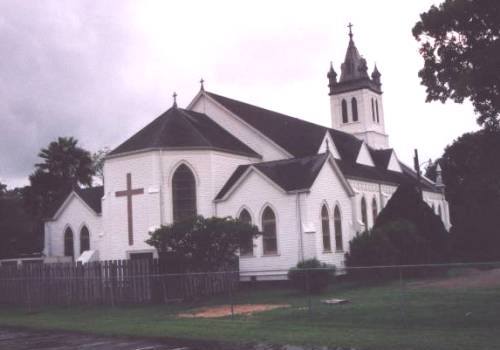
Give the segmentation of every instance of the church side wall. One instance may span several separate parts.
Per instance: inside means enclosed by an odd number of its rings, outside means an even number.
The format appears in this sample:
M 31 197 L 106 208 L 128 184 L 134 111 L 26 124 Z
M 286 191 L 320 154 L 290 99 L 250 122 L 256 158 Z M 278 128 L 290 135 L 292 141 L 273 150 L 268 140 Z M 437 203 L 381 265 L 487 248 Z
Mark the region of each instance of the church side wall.
M 252 218 L 252 222 L 262 230 L 262 212 L 268 204 L 276 214 L 278 249 L 278 255 L 263 256 L 262 235 L 254 240 L 254 255 L 250 257 L 240 257 L 240 271 L 244 277 L 259 276 L 276 275 L 284 276 L 290 267 L 295 266 L 298 261 L 299 233 L 297 217 L 296 195 L 286 194 L 257 173 L 252 172 L 225 201 L 217 203 L 218 216 L 228 216 L 237 217 L 243 208 L 249 211 Z
M 264 161 L 268 161 L 281 159 L 289 157 L 286 152 L 280 149 L 272 142 L 253 128 L 226 111 L 204 96 L 201 97 L 191 109 L 197 112 L 204 113 L 218 124 L 262 156 Z
M 173 220 L 172 193 L 172 180 L 175 170 L 182 164 L 188 166 L 194 174 L 196 185 L 197 214 L 207 217 L 215 215 L 214 197 L 238 165 L 257 161 L 257 159 L 206 150 L 165 150 L 141 153 L 109 159 L 105 161 L 105 198 L 103 202 L 104 229 L 105 237 L 100 259 L 127 259 L 130 252 L 154 251 L 152 247 L 145 243 L 149 236 L 149 231 L 153 230 L 163 224 L 170 224 Z M 126 173 L 131 173 L 132 181 L 132 188 L 144 188 L 144 195 L 134 195 L 132 199 L 133 207 L 134 245 L 128 246 L 127 202 L 126 197 L 116 197 L 115 193 L 126 189 Z
M 306 209 L 304 212 L 304 218 L 305 236 L 311 235 L 314 236 L 316 255 L 319 261 L 338 266 L 343 266 L 345 253 L 349 247 L 349 242 L 356 232 L 353 227 L 352 216 L 351 199 L 330 164 L 325 164 L 315 181 L 305 201 Z M 331 252 L 324 251 L 322 229 L 321 212 L 323 205 L 327 206 L 329 214 L 330 240 Z M 343 251 L 336 251 L 336 246 L 334 222 L 334 211 L 335 205 L 339 207 L 342 219 L 342 231 Z
M 100 248 L 101 240 L 100 236 L 102 232 L 102 218 L 86 206 L 79 198 L 72 194 L 72 198 L 57 219 L 53 221 L 48 221 L 46 226 L 49 231 L 45 233 L 50 235 L 46 241 L 50 246 L 45 248 L 50 257 L 59 257 L 64 256 L 64 234 L 67 227 L 70 227 L 73 233 L 73 246 L 75 254 L 75 258 L 78 258 L 80 254 L 80 232 L 84 225 L 88 228 L 90 235 L 90 250 L 96 250 Z

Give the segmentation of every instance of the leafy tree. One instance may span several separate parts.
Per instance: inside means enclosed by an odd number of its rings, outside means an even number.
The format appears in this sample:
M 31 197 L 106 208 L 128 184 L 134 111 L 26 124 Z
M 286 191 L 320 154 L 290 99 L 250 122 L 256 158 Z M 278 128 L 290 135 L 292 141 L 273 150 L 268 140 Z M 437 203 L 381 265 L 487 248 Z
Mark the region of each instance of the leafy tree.
M 418 253 L 425 259 L 420 262 L 439 262 L 447 259 L 449 251 L 449 235 L 445 228 L 441 218 L 435 214 L 433 210 L 424 202 L 415 186 L 407 185 L 400 185 L 397 190 L 386 205 L 377 218 L 373 229 L 378 229 L 390 223 L 401 220 L 406 221 L 414 225 L 416 229 L 416 233 L 429 243 L 425 251 Z
M 109 147 L 105 147 L 92 154 L 92 160 L 93 172 L 97 178 L 99 178 L 100 182 L 103 183 L 104 181 L 104 161 L 106 156 L 110 151 Z
M 35 223 L 32 217 L 24 210 L 21 190 L 15 189 L 6 192 L 0 198 L 0 258 L 10 258 L 17 257 L 24 254 L 29 254 L 41 251 L 42 247 L 41 237 L 35 234 Z
M 448 234 L 441 220 L 421 198 L 418 191 L 414 186 L 406 185 L 400 185 L 378 217 L 372 230 L 357 235 L 350 243 L 350 249 L 346 256 L 346 266 L 353 266 L 403 265 L 441 262 L 446 260 L 448 256 Z
M 161 257 L 167 257 L 185 271 L 215 271 L 226 267 L 234 261 L 242 240 L 258 236 L 259 232 L 256 226 L 251 225 L 229 217 L 221 218 L 216 217 L 206 218 L 199 216 L 194 218 L 164 226 L 154 231 L 146 242 L 157 249 Z
M 412 223 L 406 220 L 395 220 L 368 231 L 356 235 L 350 242 L 350 247 L 349 251 L 346 255 L 346 266 L 379 266 L 400 265 L 415 264 L 425 262 L 425 254 L 423 254 L 428 248 L 428 242 L 418 234 L 416 226 Z
M 500 226 L 500 130 L 481 130 L 477 132 L 464 134 L 447 147 L 439 161 L 441 167 L 446 197 L 449 203 L 452 227 L 453 251 L 456 259 L 476 261 L 481 260 L 495 260 L 500 259 L 500 236 L 497 231 Z M 430 176 L 435 170 L 435 165 L 429 169 Z
M 64 183 L 68 185 L 75 186 L 79 184 L 86 186 L 92 186 L 92 176 L 94 175 L 92 159 L 89 152 L 77 146 L 78 141 L 72 137 L 59 137 L 57 141 L 51 142 L 47 148 L 43 148 L 38 155 L 45 162 L 36 164 L 36 169 L 50 174 L 56 177 Z
M 444 102 L 448 99 L 461 103 L 467 98 L 471 100 L 476 111 L 479 115 L 478 120 L 479 125 L 495 126 L 499 125 L 500 103 L 500 8 L 497 0 L 446 0 L 438 6 L 432 6 L 427 12 L 420 14 L 420 21 L 413 27 L 413 35 L 421 44 L 420 52 L 424 59 L 424 67 L 419 73 L 421 83 L 427 87 L 427 102 L 438 100 Z
M 58 140 L 50 143 L 47 148 L 43 148 L 39 153 L 39 157 L 44 161 L 35 165 L 35 172 L 29 176 L 30 184 L 24 191 L 24 195 L 27 211 L 40 220 L 49 213 L 49 211 L 63 199 L 71 189 L 79 185 L 91 186 L 93 173 L 92 160 L 89 152 L 77 146 L 78 141 L 71 137 L 67 138 L 59 136 Z
M 0 198 L 4 196 L 3 195 L 7 192 L 7 185 L 0 182 Z

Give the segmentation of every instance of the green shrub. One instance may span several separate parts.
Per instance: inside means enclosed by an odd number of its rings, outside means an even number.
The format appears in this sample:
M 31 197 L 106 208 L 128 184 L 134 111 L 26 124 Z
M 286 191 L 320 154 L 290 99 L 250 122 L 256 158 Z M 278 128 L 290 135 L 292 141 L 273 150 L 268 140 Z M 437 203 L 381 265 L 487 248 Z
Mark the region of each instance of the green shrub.
M 288 278 L 291 282 L 293 286 L 303 291 L 311 293 L 318 293 L 326 289 L 330 281 L 332 281 L 335 275 L 335 266 L 325 264 L 314 258 L 302 261 L 297 264 L 296 267 L 290 269 L 288 273 Z

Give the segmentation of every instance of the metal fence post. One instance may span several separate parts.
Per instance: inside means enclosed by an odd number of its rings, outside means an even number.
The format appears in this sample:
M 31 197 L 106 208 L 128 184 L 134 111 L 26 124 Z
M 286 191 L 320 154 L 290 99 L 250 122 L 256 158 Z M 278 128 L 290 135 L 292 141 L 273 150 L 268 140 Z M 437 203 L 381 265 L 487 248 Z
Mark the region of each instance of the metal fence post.
M 306 269 L 306 290 L 308 298 L 308 313 L 310 317 L 312 314 L 312 309 L 311 294 L 309 276 L 309 269 Z
M 234 318 L 234 308 L 233 291 L 233 278 L 230 278 L 230 296 L 231 316 L 231 320 L 235 319 Z M 234 276 L 234 272 L 230 272 L 230 277 L 232 273 Z

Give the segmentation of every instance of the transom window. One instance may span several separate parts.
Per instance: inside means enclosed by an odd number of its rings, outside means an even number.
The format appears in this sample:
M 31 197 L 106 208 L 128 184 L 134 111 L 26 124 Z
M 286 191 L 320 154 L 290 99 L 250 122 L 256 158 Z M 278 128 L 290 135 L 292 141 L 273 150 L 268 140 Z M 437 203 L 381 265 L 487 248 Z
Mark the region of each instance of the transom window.
M 343 247 L 342 222 L 340 209 L 337 205 L 334 210 L 334 224 L 335 234 L 336 250 L 339 251 L 343 251 Z
M 243 256 L 249 256 L 253 255 L 253 238 L 251 237 L 246 237 L 243 239 L 241 239 L 240 244 L 240 255 Z M 250 213 L 245 209 L 243 209 L 239 215 L 239 219 L 240 221 L 248 224 L 252 224 L 252 219 Z
M 90 250 L 90 236 L 88 228 L 85 226 L 83 226 L 80 232 L 80 253 L 82 253 L 85 251 Z
M 273 210 L 269 207 L 266 207 L 263 213 L 262 218 L 263 243 L 263 254 L 268 255 L 277 254 L 276 217 Z
M 196 199 L 196 183 L 194 175 L 190 169 L 184 163 L 177 168 L 174 174 L 172 182 L 173 221 L 178 222 L 197 216 Z
M 368 230 L 368 221 L 367 210 L 367 206 L 365 198 L 363 197 L 361 200 L 361 211 L 362 221 L 365 227 L 365 230 Z
M 323 248 L 325 252 L 330 252 L 331 250 L 330 234 L 329 215 L 326 205 L 323 205 L 321 211 L 322 234 L 323 240 Z
M 74 246 L 73 235 L 73 231 L 69 227 L 65 230 L 64 237 L 64 256 L 68 256 L 74 258 Z

